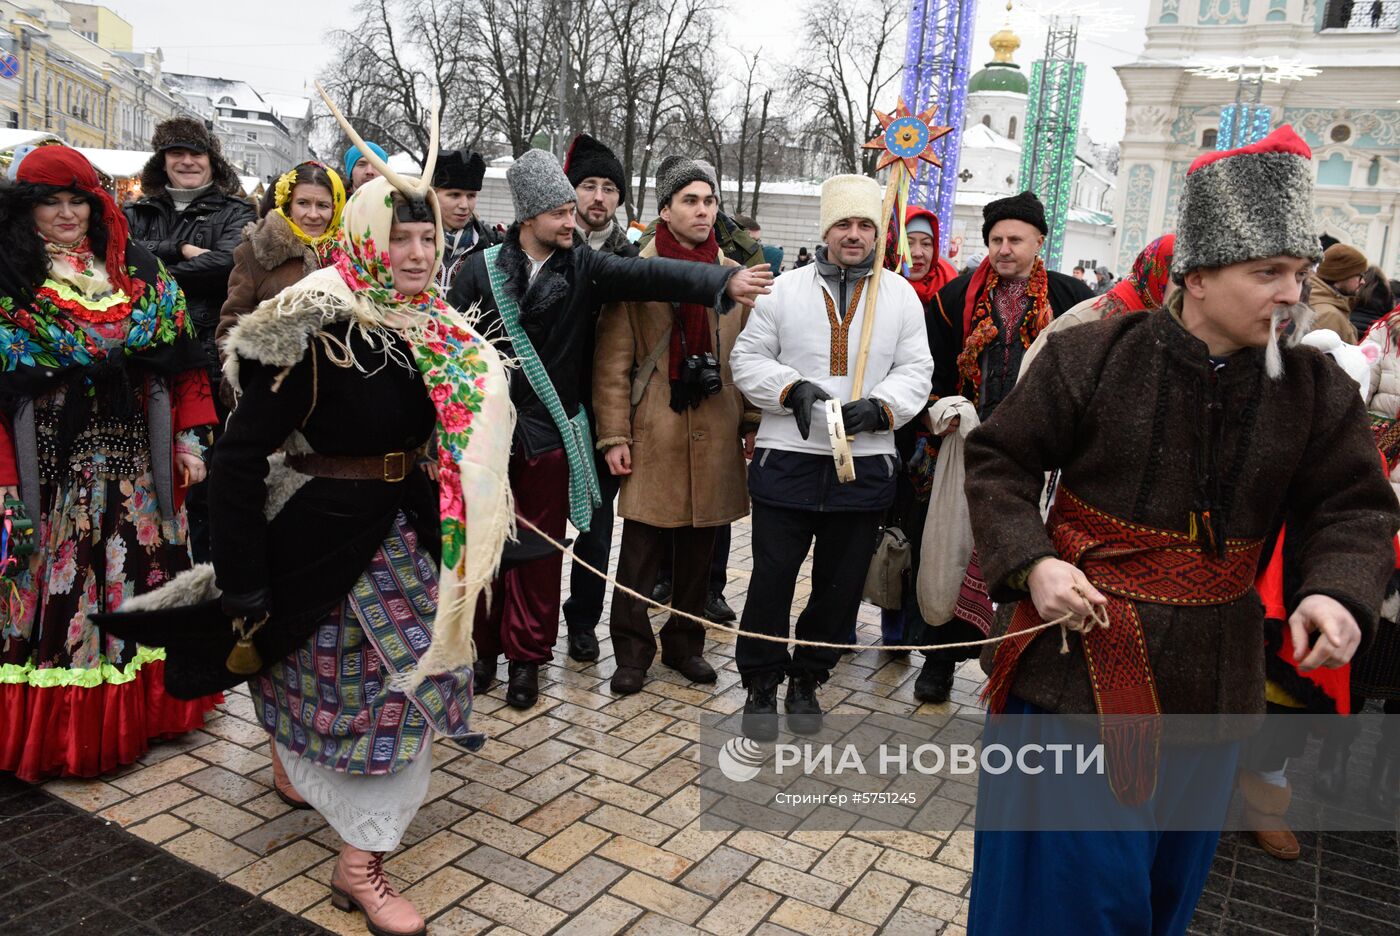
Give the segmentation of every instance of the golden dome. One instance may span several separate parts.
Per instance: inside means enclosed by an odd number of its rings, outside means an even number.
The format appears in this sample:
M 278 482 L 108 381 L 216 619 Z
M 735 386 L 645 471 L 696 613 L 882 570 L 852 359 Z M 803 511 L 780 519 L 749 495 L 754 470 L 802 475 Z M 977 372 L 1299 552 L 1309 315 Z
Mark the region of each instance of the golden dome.
M 993 35 L 989 42 L 994 51 L 994 61 L 1001 63 L 1011 63 L 1013 54 L 1021 44 L 1019 37 L 1009 28 L 1004 28 Z

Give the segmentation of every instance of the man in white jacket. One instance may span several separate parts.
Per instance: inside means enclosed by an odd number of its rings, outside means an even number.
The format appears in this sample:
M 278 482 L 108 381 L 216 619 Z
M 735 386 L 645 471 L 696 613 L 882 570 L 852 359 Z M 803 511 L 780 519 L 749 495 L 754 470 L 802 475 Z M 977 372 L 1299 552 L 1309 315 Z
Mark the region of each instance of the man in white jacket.
M 797 575 L 815 538 L 811 595 L 795 626 L 797 639 L 840 643 L 856 614 L 882 515 L 894 498 L 897 460 L 893 431 L 921 413 L 928 406 L 933 367 L 921 304 L 911 285 L 898 274 L 882 270 L 863 391 L 852 386 L 872 269 L 882 207 L 881 188 L 869 177 L 846 175 L 829 178 L 821 188 L 821 224 L 824 242 L 813 263 L 789 272 L 756 304 L 730 358 L 736 386 L 763 414 L 748 478 L 753 509 L 753 571 L 740 631 L 786 636 Z M 746 736 L 769 741 L 777 735 L 777 688 L 788 677 L 785 705 L 790 731 L 809 735 L 820 730 L 823 716 L 815 692 L 839 657 L 836 650 L 798 646 L 791 655 L 784 644 L 740 636 L 735 657 L 748 694 L 743 721 Z M 823 408 L 827 399 L 844 400 L 841 411 L 855 461 L 856 479 L 846 485 L 838 482 Z

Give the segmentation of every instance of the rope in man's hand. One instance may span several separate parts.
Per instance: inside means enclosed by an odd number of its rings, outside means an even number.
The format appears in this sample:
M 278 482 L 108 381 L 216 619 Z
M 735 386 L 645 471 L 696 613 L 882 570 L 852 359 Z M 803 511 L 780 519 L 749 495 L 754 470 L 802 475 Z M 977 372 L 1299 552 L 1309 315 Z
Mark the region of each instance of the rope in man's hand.
M 612 585 L 617 590 L 649 606 L 710 628 L 726 631 L 742 637 L 788 645 L 856 651 L 870 648 L 875 645 L 850 644 L 804 640 L 795 638 L 742 631 L 737 624 L 732 626 L 712 621 L 657 602 L 650 597 L 620 583 L 614 578 L 581 559 L 568 547 L 527 519 L 517 515 L 517 523 L 536 535 L 563 554 L 570 557 L 571 561 Z M 1062 628 L 1062 653 L 1068 652 L 1067 639 L 1063 632 L 1067 628 L 1081 632 L 1087 629 L 1086 621 L 1091 620 L 1099 626 L 1109 627 L 1106 611 L 1097 609 L 1088 619 L 1069 613 L 1057 619 L 1011 634 L 974 641 L 923 645 L 878 645 L 879 649 L 891 652 L 906 652 L 972 648 L 1000 643 L 1012 636 L 1020 637 L 1058 626 Z

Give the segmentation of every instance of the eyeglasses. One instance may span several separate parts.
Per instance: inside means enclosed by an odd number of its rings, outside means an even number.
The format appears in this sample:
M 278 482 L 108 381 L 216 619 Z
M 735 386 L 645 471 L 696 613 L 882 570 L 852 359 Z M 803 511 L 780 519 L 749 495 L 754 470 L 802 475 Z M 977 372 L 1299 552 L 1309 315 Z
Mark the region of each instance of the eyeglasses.
M 576 188 L 577 192 L 584 195 L 593 195 L 601 191 L 604 196 L 618 196 L 620 193 L 618 188 L 612 184 L 606 183 L 600 186 L 597 183 L 585 181 Z

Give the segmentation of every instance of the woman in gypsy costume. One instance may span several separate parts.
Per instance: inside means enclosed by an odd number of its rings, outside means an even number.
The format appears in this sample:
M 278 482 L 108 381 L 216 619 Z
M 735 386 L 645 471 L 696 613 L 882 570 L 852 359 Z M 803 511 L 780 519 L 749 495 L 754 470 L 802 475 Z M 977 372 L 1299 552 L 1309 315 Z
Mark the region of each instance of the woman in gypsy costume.
M 214 673 L 206 650 L 171 643 L 172 677 L 183 689 L 232 673 L 257 671 L 251 686 L 255 709 L 270 736 L 276 790 L 291 806 L 317 809 L 344 840 L 331 881 L 332 902 L 342 910 L 361 909 L 372 933 L 387 936 L 427 932 L 422 917 L 388 882 L 381 862 L 398 844 L 429 790 L 433 733 L 479 745 L 467 726 L 472 702 L 472 619 L 478 597 L 493 577 L 513 521 L 506 470 L 514 419 L 500 357 L 439 296 L 433 283 L 443 252 L 436 196 L 424 181 L 402 178 L 376 159 L 382 177 L 364 183 L 347 202 L 334 264 L 289 287 L 242 319 L 227 333 L 225 374 L 240 398 L 213 455 L 211 487 L 215 588 L 205 566 L 136 606 L 155 615 L 209 606 L 216 595 L 225 616 L 218 625 L 227 640 Z M 413 466 L 434 442 L 440 486 Z M 246 641 L 233 644 L 227 618 Z
M 227 331 L 243 316 L 296 282 L 333 262 L 347 195 L 339 175 L 324 163 L 308 160 L 285 172 L 269 192 L 271 206 L 262 219 L 246 228 L 244 241 L 234 252 L 234 267 L 228 283 L 228 298 L 221 310 L 216 337 L 221 350 Z
M 6 497 L 19 497 L 35 527 L 35 552 L 24 562 L 6 542 L 0 653 L 0 768 L 31 782 L 54 775 L 91 777 L 137 760 L 153 740 L 199 728 L 217 696 L 182 701 L 168 696 L 163 687 L 164 652 L 104 634 L 87 618 L 164 583 L 190 566 L 182 499 L 187 487 L 205 477 L 202 438 L 215 419 L 204 360 L 178 286 L 152 254 L 129 239 L 126 220 L 85 158 L 66 146 L 45 146 L 28 154 L 0 205 L 0 296 L 0 484 Z

